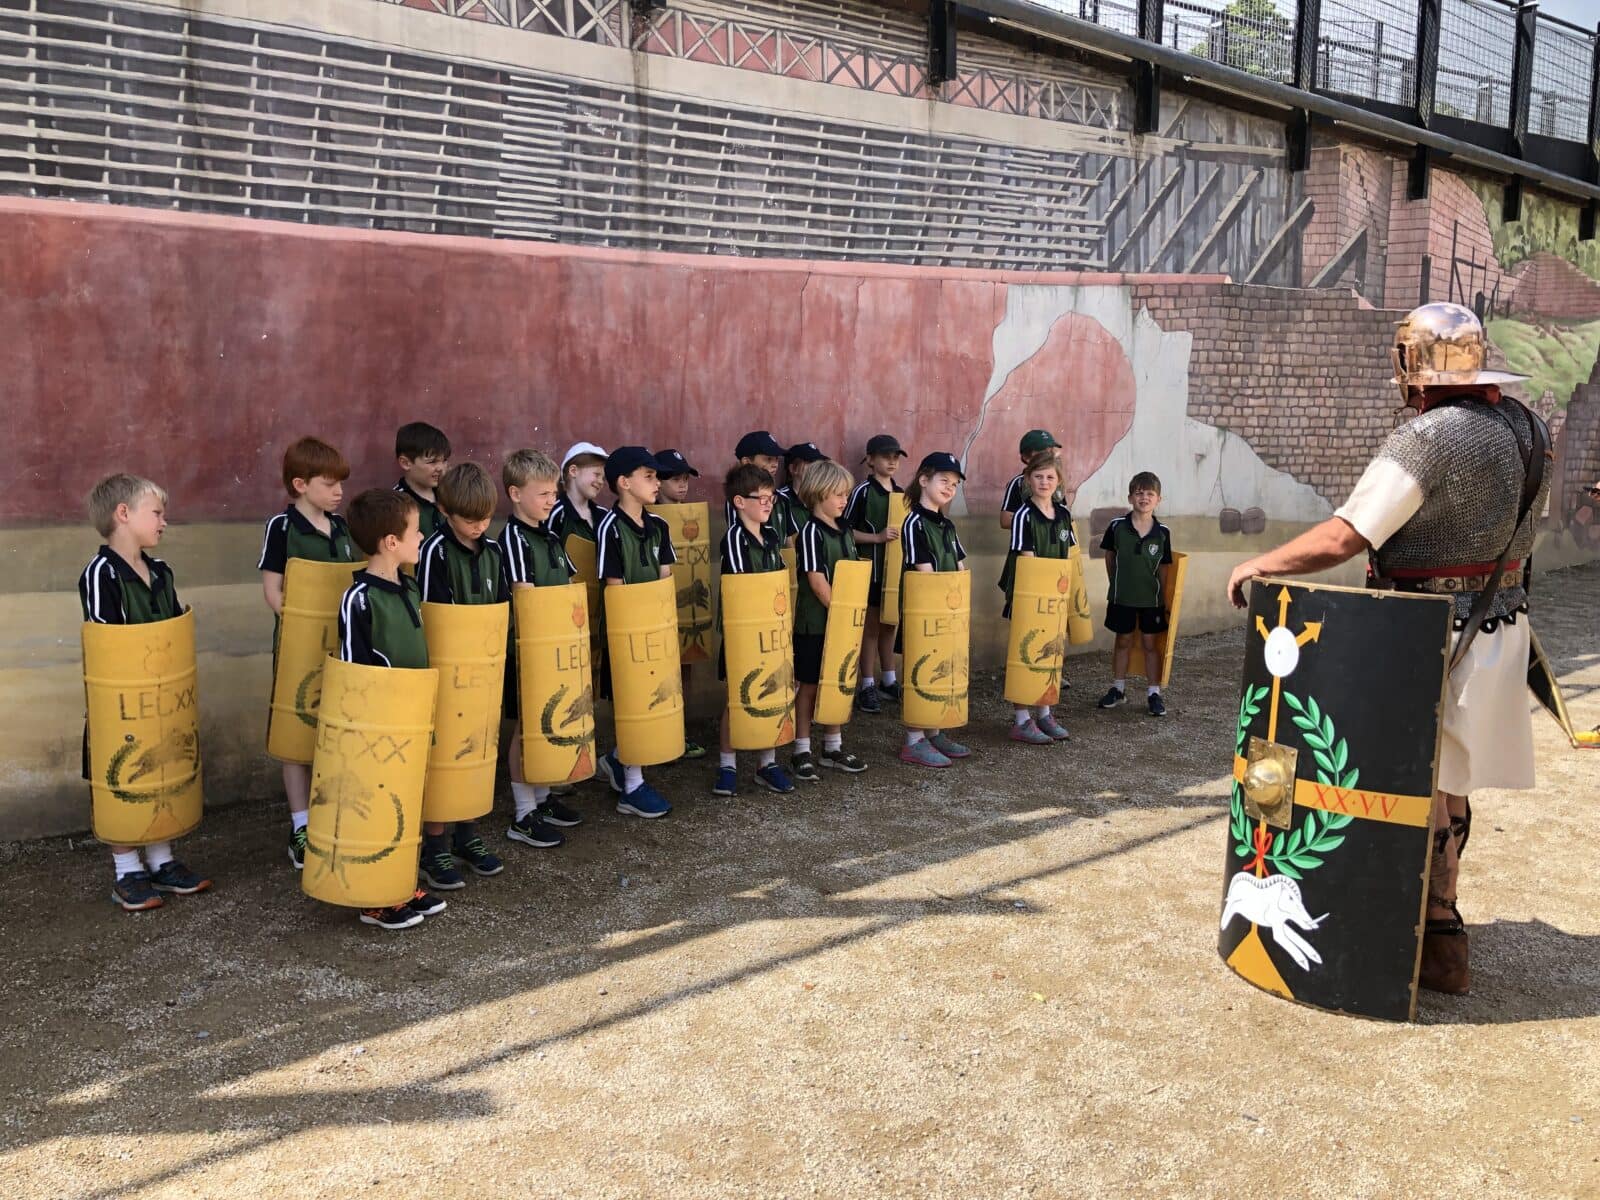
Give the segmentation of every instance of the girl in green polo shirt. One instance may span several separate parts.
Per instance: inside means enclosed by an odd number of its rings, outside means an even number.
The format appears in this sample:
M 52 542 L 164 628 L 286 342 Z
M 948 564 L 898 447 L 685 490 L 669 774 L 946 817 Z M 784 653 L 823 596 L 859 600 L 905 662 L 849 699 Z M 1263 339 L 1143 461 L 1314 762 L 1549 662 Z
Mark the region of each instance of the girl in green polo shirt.
M 905 571 L 963 571 L 966 554 L 952 521 L 946 514 L 964 477 L 958 458 L 948 452 L 936 452 L 923 458 L 912 484 L 905 489 L 910 510 L 900 529 Z M 916 765 L 942 768 L 970 755 L 969 749 L 940 730 L 907 729 L 899 757 L 901 761 Z
M 1010 620 L 1014 599 L 1017 558 L 1034 557 L 1067 560 L 1075 542 L 1070 511 L 1058 501 L 1061 473 L 1059 459 L 1054 449 L 1044 449 L 1031 456 L 1022 476 L 1026 497 L 1012 515 L 1010 544 L 1004 569 L 998 584 L 1007 597 L 1002 616 Z M 1024 706 L 1015 706 L 1010 738 L 1027 744 L 1046 745 L 1069 738 L 1067 730 L 1056 721 L 1050 705 L 1042 705 L 1033 711 Z

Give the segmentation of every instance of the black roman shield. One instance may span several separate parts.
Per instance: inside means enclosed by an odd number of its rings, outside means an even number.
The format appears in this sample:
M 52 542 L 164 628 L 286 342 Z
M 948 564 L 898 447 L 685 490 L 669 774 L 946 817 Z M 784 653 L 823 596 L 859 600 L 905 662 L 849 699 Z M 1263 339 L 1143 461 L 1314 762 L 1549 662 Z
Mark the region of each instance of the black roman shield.
M 1447 598 L 1259 579 L 1252 587 L 1243 684 L 1238 716 L 1219 952 L 1231 969 L 1259 987 L 1319 1008 L 1399 1021 L 1413 1017 L 1430 848 L 1430 816 L 1440 740 L 1439 712 L 1446 676 L 1454 608 Z

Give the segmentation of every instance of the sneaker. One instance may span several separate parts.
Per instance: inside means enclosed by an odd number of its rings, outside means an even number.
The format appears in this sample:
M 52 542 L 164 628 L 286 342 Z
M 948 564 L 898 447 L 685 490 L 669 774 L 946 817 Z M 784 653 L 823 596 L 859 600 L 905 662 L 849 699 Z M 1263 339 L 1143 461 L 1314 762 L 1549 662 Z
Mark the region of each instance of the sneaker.
M 398 907 L 406 908 L 422 917 L 434 916 L 444 911 L 448 905 L 442 897 L 435 896 L 420 887 L 415 890 L 412 898 L 404 905 Z
M 618 759 L 614 748 L 600 759 L 600 769 L 613 791 L 621 795 L 625 794 L 625 769 Z
M 572 795 L 574 791 L 573 786 L 564 784 L 550 786 L 549 791 L 551 796 L 556 797 L 564 797 Z
M 425 842 L 421 852 L 419 871 L 421 877 L 429 886 L 438 890 L 456 890 L 466 887 L 465 877 L 456 866 L 454 856 L 442 837 Z
M 881 697 L 885 698 L 896 703 L 900 702 L 902 698 L 902 686 L 898 680 L 893 683 L 884 682 L 877 684 L 877 689 Z
M 463 860 L 474 873 L 481 877 L 490 877 L 501 873 L 504 868 L 503 861 L 489 850 L 474 828 L 469 830 L 466 836 L 462 836 L 462 831 L 459 825 L 452 840 L 452 850 L 456 858 Z
M 792 760 L 793 779 L 797 782 L 809 782 L 820 781 L 821 774 L 811 750 L 794 753 Z
M 721 797 L 731 797 L 737 795 L 737 777 L 735 768 L 719 766 L 718 772 L 712 790 L 712 794 Z
M 1070 736 L 1068 730 L 1057 721 L 1052 714 L 1047 714 L 1041 717 L 1037 717 L 1034 722 L 1037 728 L 1053 739 L 1059 741 L 1068 740 Z
M 1166 708 L 1161 692 L 1149 693 L 1146 700 L 1150 717 L 1163 717 L 1166 713 Z
M 938 768 L 944 768 L 952 765 L 952 761 L 938 750 L 928 739 L 924 738 L 913 744 L 901 746 L 898 757 L 901 761 L 910 764 Z
M 820 761 L 821 766 L 827 769 L 840 770 L 851 773 L 857 773 L 867 770 L 867 765 L 863 760 L 841 748 L 836 750 L 823 750 Z
M 855 699 L 855 706 L 859 711 L 870 714 L 876 714 L 881 712 L 881 703 L 876 685 L 869 685 L 863 687 L 859 690 Z
M 775 761 L 757 769 L 755 779 L 757 784 L 777 794 L 789 794 L 795 790 L 795 784 L 781 766 Z
M 183 895 L 195 894 L 209 889 L 212 885 L 212 881 L 189 870 L 176 860 L 170 860 L 151 874 L 150 879 L 151 886 L 157 891 Z
M 112 900 L 127 912 L 142 911 L 161 907 L 164 901 L 151 885 L 151 878 L 148 872 L 136 871 L 117 877 L 112 892 Z
M 582 817 L 578 812 L 552 796 L 539 805 L 536 810 L 538 816 L 546 825 L 564 828 L 576 827 L 582 823 Z
M 387 908 L 362 910 L 359 920 L 363 923 L 386 929 L 397 930 L 409 928 L 422 923 L 425 916 L 406 905 L 400 905 Z
M 617 805 L 617 811 L 622 814 L 651 819 L 667 816 L 672 810 L 671 805 L 647 783 L 643 783 L 638 787 L 624 795 Z
M 1113 686 L 1107 692 L 1098 702 L 1098 707 L 1102 709 L 1109 709 L 1123 704 L 1125 700 L 1125 695 L 1123 691 Z
M 561 846 L 564 842 L 564 836 L 553 828 L 540 810 L 536 810 L 513 822 L 507 830 L 506 838 L 537 848 L 552 848 Z
M 288 845 L 288 854 L 295 870 L 303 870 L 307 840 L 307 828 L 303 826 L 292 830 Z
M 932 743 L 934 748 L 949 759 L 963 759 L 970 756 L 971 751 L 964 745 L 956 741 L 942 731 L 932 735 L 926 739 Z
M 1010 740 L 1032 745 L 1053 745 L 1054 739 L 1040 728 L 1032 719 L 1020 724 L 1013 722 L 1009 732 Z
M 684 759 L 697 760 L 705 757 L 706 753 L 705 747 L 691 740 L 686 739 L 684 752 L 681 757 Z

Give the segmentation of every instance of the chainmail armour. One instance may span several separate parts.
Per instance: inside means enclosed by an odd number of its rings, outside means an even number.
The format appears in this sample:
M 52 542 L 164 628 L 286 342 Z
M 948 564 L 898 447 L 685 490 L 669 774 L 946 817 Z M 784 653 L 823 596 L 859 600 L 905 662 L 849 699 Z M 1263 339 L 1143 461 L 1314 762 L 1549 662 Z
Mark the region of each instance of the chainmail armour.
M 1486 404 L 1468 399 L 1424 412 L 1392 432 L 1378 455 L 1393 462 L 1418 482 L 1424 495 L 1420 509 L 1375 552 L 1379 574 L 1387 575 L 1392 568 L 1430 568 L 1495 562 L 1510 540 L 1509 561 L 1528 561 L 1552 479 L 1547 469 L 1540 494 L 1512 540 L 1513 526 L 1520 503 L 1524 475 L 1523 454 L 1533 442 L 1528 415 L 1521 406 L 1507 402 L 1496 407 L 1512 423 L 1510 430 Z M 1524 609 L 1528 595 L 1521 585 L 1500 587 L 1485 617 L 1486 622 Z M 1454 594 L 1457 621 L 1468 617 L 1479 594 L 1472 592 Z

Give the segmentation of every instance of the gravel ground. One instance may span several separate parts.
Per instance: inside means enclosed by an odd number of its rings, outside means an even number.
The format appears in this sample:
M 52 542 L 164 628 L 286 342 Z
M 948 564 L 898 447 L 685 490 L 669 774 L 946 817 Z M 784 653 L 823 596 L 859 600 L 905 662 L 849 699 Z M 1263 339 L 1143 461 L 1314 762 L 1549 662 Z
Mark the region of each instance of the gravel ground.
M 578 792 L 587 822 L 556 852 L 504 844 L 508 871 L 453 895 L 448 913 L 409 933 L 389 934 L 302 898 L 284 859 L 282 811 L 238 806 L 212 816 L 181 852 L 219 880 L 214 892 L 130 918 L 108 904 L 109 865 L 102 848 L 63 840 L 0 847 L 6 875 L 0 1034 L 0 1197 L 430 1196 L 1199 1196 L 1600 1196 L 1600 883 L 1589 859 L 1600 753 L 1575 752 L 1538 716 L 1539 791 L 1480 795 L 1462 902 L 1474 939 L 1475 992 L 1464 999 L 1425 995 L 1417 1025 L 1397 1026 L 1317 1013 L 1259 993 L 1231 975 L 1214 954 L 1240 635 L 1185 639 L 1162 723 L 1136 709 L 1092 710 L 1108 670 L 1103 655 L 1072 660 L 1068 745 L 1042 750 L 1007 744 L 1000 703 L 974 704 L 973 760 L 943 774 L 893 764 L 893 716 L 857 719 L 849 738 L 873 767 L 856 781 L 831 778 L 788 800 L 754 793 L 716 801 L 704 763 L 655 772 L 678 812 L 656 824 L 618 817 L 597 786 Z M 1599 566 L 1547 577 L 1536 617 L 1581 725 L 1600 722 Z

